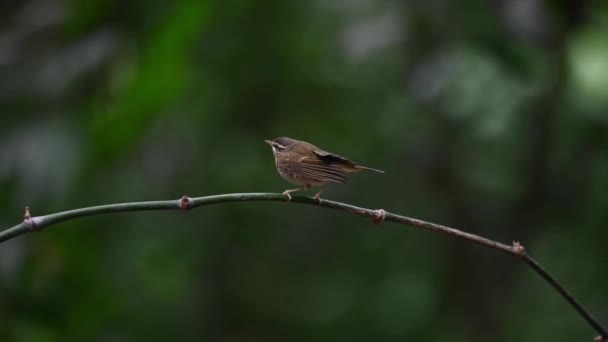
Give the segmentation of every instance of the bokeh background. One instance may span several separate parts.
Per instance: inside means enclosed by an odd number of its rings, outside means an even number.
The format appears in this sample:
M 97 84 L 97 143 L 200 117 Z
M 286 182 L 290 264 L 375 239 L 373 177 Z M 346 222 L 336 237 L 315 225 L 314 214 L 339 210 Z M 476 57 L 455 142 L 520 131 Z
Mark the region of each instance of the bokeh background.
M 603 323 L 608 325 L 608 228 L 608 3 L 604 1 L 503 0 L 499 1 L 246 0 L 214 1 L 21 0 L 0 1 L 0 228 L 5 229 L 19 222 L 27 204 L 35 215 L 98 204 L 241 192 L 279 192 L 291 186 L 276 174 L 270 149 L 262 140 L 284 135 L 303 139 L 367 165 L 388 171 L 384 176 L 365 172 L 352 177 L 349 185 L 328 187 L 325 198 L 396 212 L 452 226 L 506 243 L 518 240 Z M 0 244 L 0 341 L 137 341 L 144 340 L 275 341 L 588 341 L 597 334 L 537 275 L 508 255 L 441 235 L 386 223 L 376 227 L 365 219 L 324 209 L 281 203 L 233 203 L 180 212 L 127 213 L 79 219 Z

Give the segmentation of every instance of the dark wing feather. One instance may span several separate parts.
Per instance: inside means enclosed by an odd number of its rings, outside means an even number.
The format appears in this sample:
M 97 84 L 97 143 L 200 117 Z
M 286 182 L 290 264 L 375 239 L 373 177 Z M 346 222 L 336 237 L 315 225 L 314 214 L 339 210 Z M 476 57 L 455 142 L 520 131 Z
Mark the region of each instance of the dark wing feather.
M 313 150 L 313 153 L 321 160 L 329 162 L 340 163 L 345 164 L 350 166 L 354 166 L 356 164 L 354 163 L 348 159 L 338 155 L 322 150 L 317 149 L 319 150 Z

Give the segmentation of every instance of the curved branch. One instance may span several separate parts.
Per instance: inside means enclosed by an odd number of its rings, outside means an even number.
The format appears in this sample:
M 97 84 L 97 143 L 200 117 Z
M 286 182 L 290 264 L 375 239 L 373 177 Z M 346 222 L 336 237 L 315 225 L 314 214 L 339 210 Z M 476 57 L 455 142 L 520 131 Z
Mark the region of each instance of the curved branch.
M 512 245 L 508 245 L 449 227 L 388 212 L 382 209 L 374 210 L 328 200 L 322 200 L 319 204 L 314 198 L 298 196 L 293 196 L 291 202 L 301 204 L 314 205 L 334 209 L 369 218 L 377 224 L 383 221 L 387 221 L 432 231 L 449 235 L 510 254 L 519 258 L 560 293 L 591 326 L 601 335 L 595 340 L 600 341 L 608 341 L 608 332 L 598 323 L 596 319 L 581 306 L 565 288 L 558 283 L 544 268 L 533 259 L 527 255 L 523 246 L 516 242 Z M 236 193 L 192 198 L 185 196 L 178 200 L 135 202 L 112 204 L 76 209 L 42 216 L 32 217 L 27 207 L 26 209 L 24 221 L 17 225 L 0 232 L 0 243 L 26 233 L 35 232 L 55 224 L 80 217 L 129 211 L 164 210 L 188 210 L 196 207 L 220 203 L 246 201 L 272 201 L 287 202 L 287 197 L 281 194 L 269 193 Z

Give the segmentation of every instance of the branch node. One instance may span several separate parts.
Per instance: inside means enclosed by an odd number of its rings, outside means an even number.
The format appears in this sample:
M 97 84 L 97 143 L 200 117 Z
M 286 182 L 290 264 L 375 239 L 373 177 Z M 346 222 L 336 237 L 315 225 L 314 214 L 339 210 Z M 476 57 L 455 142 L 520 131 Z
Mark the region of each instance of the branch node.
M 525 256 L 525 248 L 519 242 L 515 241 L 513 241 L 513 248 L 517 256 L 521 257 Z
M 386 211 L 382 209 L 377 209 L 379 210 L 373 210 L 373 216 L 374 216 L 372 220 L 374 224 L 378 225 L 379 224 L 386 219 Z
M 185 195 L 183 195 L 179 202 L 179 206 L 181 210 L 190 210 L 191 208 L 191 199 L 189 196 Z
M 42 230 L 40 229 L 39 229 L 31 215 L 30 211 L 29 206 L 26 206 L 25 209 L 24 217 L 24 221 L 27 225 L 29 230 L 33 232 L 36 232 Z

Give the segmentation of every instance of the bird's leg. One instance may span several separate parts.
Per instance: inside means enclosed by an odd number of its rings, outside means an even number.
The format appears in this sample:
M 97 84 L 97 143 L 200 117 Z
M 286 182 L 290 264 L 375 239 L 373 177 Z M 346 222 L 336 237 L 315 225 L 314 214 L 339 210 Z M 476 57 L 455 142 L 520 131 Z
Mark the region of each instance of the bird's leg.
M 319 191 L 315 194 L 314 198 L 316 199 L 318 205 L 320 206 L 321 204 L 321 198 L 320 198 L 322 191 L 323 193 L 324 187 L 320 187 Z
M 301 188 L 291 189 L 285 190 L 282 194 L 287 196 L 288 198 L 288 202 L 290 202 L 292 198 L 291 193 L 303 190 L 307 190 L 310 186 L 309 185 L 305 185 L 305 186 Z

